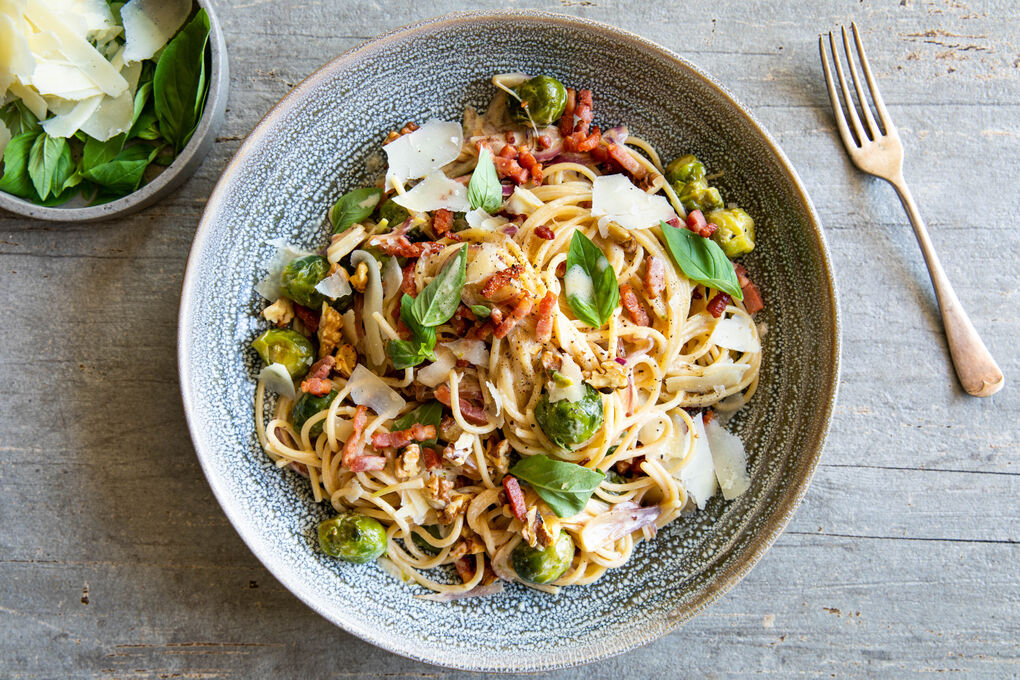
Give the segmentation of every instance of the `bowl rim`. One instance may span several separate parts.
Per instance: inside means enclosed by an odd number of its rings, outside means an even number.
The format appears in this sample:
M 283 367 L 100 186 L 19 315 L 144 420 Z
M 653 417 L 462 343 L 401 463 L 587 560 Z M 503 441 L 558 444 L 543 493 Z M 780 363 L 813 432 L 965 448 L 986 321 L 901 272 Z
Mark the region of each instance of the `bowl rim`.
M 540 10 L 519 9 L 453 12 L 401 26 L 366 41 L 334 57 L 295 86 L 262 117 L 228 163 L 207 202 L 191 248 L 182 285 L 178 332 L 178 370 L 185 414 L 199 462 L 217 500 L 237 532 L 264 566 L 290 591 L 314 611 L 352 635 L 381 648 L 413 660 L 459 670 L 516 673 L 547 671 L 584 665 L 623 654 L 665 636 L 703 610 L 735 586 L 765 554 L 786 527 L 803 498 L 813 476 L 829 432 L 840 380 L 841 332 L 839 301 L 829 250 L 820 219 L 795 168 L 769 132 L 723 85 L 686 59 L 667 48 L 641 36 L 600 21 Z M 191 350 L 186 341 L 191 334 L 199 254 L 205 251 L 212 236 L 212 214 L 217 210 L 235 173 L 259 145 L 267 129 L 302 101 L 305 95 L 339 67 L 355 64 L 359 59 L 388 44 L 411 37 L 414 33 L 439 31 L 458 24 L 516 20 L 537 21 L 598 33 L 617 40 L 629 41 L 691 72 L 725 99 L 761 137 L 786 172 L 816 239 L 826 295 L 832 310 L 832 353 L 826 360 L 831 363 L 833 380 L 823 404 L 821 425 L 810 435 L 805 472 L 794 481 L 735 563 L 717 573 L 714 580 L 696 600 L 682 612 L 665 617 L 662 625 L 614 646 L 608 646 L 584 658 L 563 662 L 535 663 L 509 668 L 480 660 L 469 662 L 444 659 L 442 653 L 428 654 L 405 649 L 398 638 L 380 637 L 356 621 L 342 620 L 303 589 L 303 583 L 277 562 L 276 555 L 257 548 L 258 542 L 249 539 L 249 530 L 223 484 L 207 462 L 203 435 L 192 418 Z
M 205 110 L 189 142 L 172 163 L 148 183 L 129 194 L 113 201 L 99 205 L 78 207 L 42 206 L 0 190 L 0 209 L 20 216 L 48 221 L 87 223 L 129 215 L 151 205 L 173 191 L 194 173 L 213 145 L 215 135 L 222 124 L 227 103 L 229 86 L 229 64 L 226 41 L 211 0 L 194 0 L 198 6 L 206 10 L 210 20 L 211 72 Z

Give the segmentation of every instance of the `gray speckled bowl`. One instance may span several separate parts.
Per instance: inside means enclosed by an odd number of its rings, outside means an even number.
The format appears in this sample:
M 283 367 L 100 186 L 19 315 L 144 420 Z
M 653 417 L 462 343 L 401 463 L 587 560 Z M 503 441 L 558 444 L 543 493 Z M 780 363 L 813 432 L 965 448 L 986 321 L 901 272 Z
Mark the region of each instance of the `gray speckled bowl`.
M 175 190 L 195 172 L 213 146 L 216 135 L 223 122 L 229 89 L 229 65 L 225 40 L 211 0 L 196 0 L 199 6 L 205 8 L 210 19 L 211 71 L 206 105 L 201 119 L 191 139 L 174 161 L 150 181 L 131 194 L 105 204 L 89 206 L 80 195 L 60 206 L 42 206 L 0 191 L 0 209 L 35 219 L 60 222 L 94 222 L 129 215 L 151 205 Z
M 226 169 L 209 202 L 195 240 L 184 283 L 179 332 L 179 366 L 184 403 L 196 449 L 215 494 L 243 539 L 281 582 L 315 610 L 353 634 L 394 652 L 432 663 L 473 670 L 534 671 L 580 664 L 624 652 L 673 630 L 734 585 L 762 555 L 789 520 L 805 490 L 821 450 L 836 393 L 839 351 L 837 305 L 827 252 L 816 215 L 796 175 L 775 143 L 726 91 L 687 62 L 655 44 L 603 24 L 539 12 L 452 15 L 395 31 L 339 57 L 301 83 L 264 118 Z M 329 205 L 344 191 L 365 180 L 364 163 L 388 130 L 433 116 L 459 120 L 465 104 L 483 105 L 491 97 L 490 74 L 511 71 L 554 74 L 566 83 L 593 89 L 598 123 L 625 123 L 668 157 L 694 151 L 722 178 L 717 181 L 726 199 L 743 205 L 757 220 L 759 247 L 745 260 L 767 303 L 759 319 L 768 323 L 761 384 L 752 404 L 732 422 L 751 455 L 752 489 L 733 503 L 714 498 L 703 512 L 673 524 L 636 549 L 632 561 L 591 586 L 568 588 L 554 597 L 513 585 L 497 596 L 443 604 L 413 598 L 420 590 L 402 585 L 373 565 L 349 565 L 317 552 L 311 528 L 331 510 L 312 501 L 303 477 L 276 469 L 256 444 L 253 421 L 255 358 L 246 348 L 260 326 L 261 301 L 252 289 L 273 249 L 265 241 L 281 236 L 310 247 L 325 243 L 324 216 Z

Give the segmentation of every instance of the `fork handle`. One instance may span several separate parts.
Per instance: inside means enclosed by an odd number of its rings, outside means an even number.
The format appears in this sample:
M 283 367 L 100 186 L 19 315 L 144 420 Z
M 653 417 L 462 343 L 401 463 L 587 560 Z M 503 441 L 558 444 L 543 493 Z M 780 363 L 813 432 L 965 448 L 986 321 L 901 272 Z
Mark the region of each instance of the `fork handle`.
M 940 308 L 951 357 L 959 379 L 965 390 L 973 396 L 982 397 L 991 396 L 1004 386 L 1004 376 L 984 344 L 965 311 L 944 271 L 910 191 L 901 174 L 890 180 L 897 193 L 907 213 L 925 260 Z

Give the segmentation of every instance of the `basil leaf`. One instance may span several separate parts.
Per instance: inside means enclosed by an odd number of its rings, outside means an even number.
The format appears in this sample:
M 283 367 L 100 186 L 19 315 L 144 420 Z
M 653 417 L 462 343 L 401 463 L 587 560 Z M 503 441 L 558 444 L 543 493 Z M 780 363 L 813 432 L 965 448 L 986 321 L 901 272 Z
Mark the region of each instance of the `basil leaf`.
M 29 154 L 39 134 L 38 131 L 28 131 L 15 136 L 8 142 L 3 155 L 3 173 L 0 177 L 0 190 L 19 197 L 31 200 L 36 200 L 35 190 L 28 172 L 28 160 Z
M 196 101 L 205 88 L 205 54 L 208 41 L 210 24 L 205 9 L 200 9 L 189 23 L 167 44 L 158 60 L 153 79 L 153 90 L 156 115 L 163 135 L 178 153 L 186 145 L 197 124 L 196 113 Z
M 415 321 L 422 326 L 434 327 L 446 322 L 453 316 L 461 301 L 461 294 L 466 278 L 467 246 L 461 247 L 459 251 L 437 276 L 428 284 L 414 300 L 411 312 Z
M 479 154 L 479 158 L 468 185 L 468 197 L 471 208 L 476 209 L 480 208 L 491 214 L 497 212 L 502 205 L 502 190 L 490 152 L 483 148 Z
M 491 315 L 491 309 L 483 305 L 471 305 L 470 308 L 473 314 L 479 319 L 488 319 Z
M 395 430 L 405 430 L 417 423 L 424 425 L 432 425 L 436 427 L 438 438 L 438 432 L 442 417 L 443 405 L 437 401 L 431 401 L 422 404 L 394 421 L 393 426 Z M 433 438 L 420 443 L 424 447 L 437 445 L 437 438 Z
M 436 333 L 434 328 L 422 326 L 414 316 L 413 311 L 414 298 L 405 293 L 401 299 L 400 315 L 403 322 L 412 331 L 412 340 L 390 340 L 386 346 L 386 351 L 397 370 L 415 366 L 426 360 L 435 360 L 434 348 L 436 343 Z
M 569 305 L 579 319 L 592 327 L 601 328 L 613 314 L 619 305 L 619 286 L 615 272 L 602 252 L 589 238 L 579 231 L 575 231 L 569 247 L 564 282 L 564 289 Z
M 354 225 L 368 218 L 382 199 L 383 191 L 377 188 L 361 188 L 344 194 L 332 207 L 329 212 L 329 218 L 332 225 L 334 234 L 342 232 Z
M 59 189 L 72 173 L 70 151 L 65 138 L 55 138 L 45 134 L 40 134 L 36 139 L 29 153 L 28 164 L 28 173 L 40 199 L 45 200 L 49 197 L 55 185 Z
M 415 342 L 397 339 L 388 341 L 385 348 L 386 353 L 396 369 L 401 370 L 415 366 L 427 360 L 423 353 L 423 347 Z
M 582 511 L 594 491 L 601 483 L 605 477 L 604 473 L 572 463 L 555 460 L 543 455 L 535 455 L 522 459 L 509 470 L 509 474 L 529 484 L 559 518 L 570 517 Z
M 706 286 L 726 293 L 736 300 L 743 300 L 743 295 L 733 265 L 719 246 L 712 240 L 701 236 L 684 227 L 677 228 L 660 221 L 660 227 L 670 253 L 676 265 L 687 277 Z
M 123 133 L 103 142 L 88 136 L 83 148 L 81 165 L 83 173 L 91 168 L 111 162 L 122 151 L 126 138 Z
M 137 144 L 126 147 L 111 160 L 96 166 L 83 169 L 83 176 L 95 183 L 113 191 L 125 194 L 135 191 L 141 183 L 145 170 L 156 156 L 162 147 L 156 147 L 146 144 Z
M 0 108 L 0 119 L 11 133 L 12 137 L 29 132 L 37 132 L 41 129 L 38 119 L 32 111 L 20 100 L 15 100 Z
M 136 133 L 139 125 L 139 120 L 147 110 L 153 87 L 152 81 L 144 83 L 138 87 L 134 98 L 132 120 L 126 138 L 132 138 L 138 135 Z M 151 114 L 153 122 L 155 119 L 155 115 L 153 111 Z M 149 125 L 146 121 L 144 124 Z

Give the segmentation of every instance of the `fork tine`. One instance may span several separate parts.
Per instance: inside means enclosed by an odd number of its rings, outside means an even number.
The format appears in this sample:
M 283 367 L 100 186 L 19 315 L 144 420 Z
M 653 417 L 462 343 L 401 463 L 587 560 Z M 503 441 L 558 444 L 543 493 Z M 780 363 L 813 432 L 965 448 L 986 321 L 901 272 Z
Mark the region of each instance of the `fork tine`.
M 855 22 L 851 22 L 851 26 L 855 41 L 857 51 L 866 80 L 868 84 L 869 90 L 879 116 L 884 132 L 888 134 L 895 131 L 895 127 L 891 120 L 879 90 L 872 74 L 866 54 L 863 47 L 858 28 Z
M 854 149 L 858 146 L 847 125 L 846 120 L 834 82 L 831 73 L 831 68 L 824 42 L 824 36 L 819 34 L 819 50 L 828 91 L 838 129 L 843 142 L 848 150 Z
M 864 115 L 865 131 L 872 141 L 881 134 L 873 116 L 868 101 L 865 96 L 853 54 L 853 50 L 851 49 L 846 28 L 844 25 L 841 29 L 844 49 L 847 59 L 848 67 L 860 107 Z
M 828 35 L 836 72 L 852 128 L 861 147 L 867 139 L 863 131 L 862 127 L 853 98 L 845 78 L 841 60 L 831 30 Z

